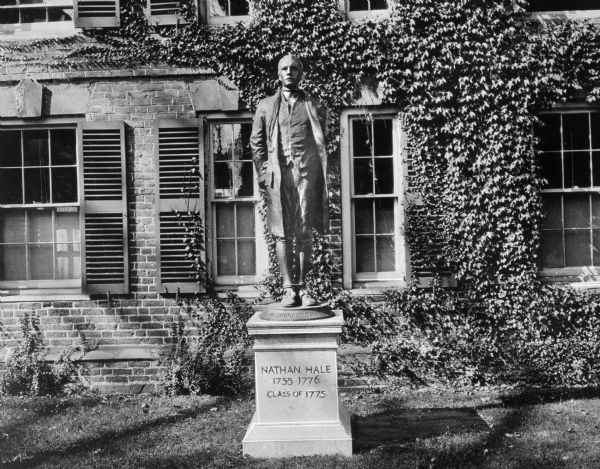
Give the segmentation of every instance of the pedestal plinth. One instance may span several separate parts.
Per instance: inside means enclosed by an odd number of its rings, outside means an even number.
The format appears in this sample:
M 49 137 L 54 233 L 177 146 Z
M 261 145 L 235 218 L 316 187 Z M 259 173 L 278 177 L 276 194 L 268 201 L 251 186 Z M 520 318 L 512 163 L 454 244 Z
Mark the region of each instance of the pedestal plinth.
M 254 457 L 268 458 L 313 455 L 352 455 L 352 441 L 349 415 L 341 406 L 338 399 L 337 372 L 337 359 L 338 339 L 343 323 L 342 311 L 332 311 L 326 307 L 298 308 L 288 308 L 278 311 L 276 306 L 267 308 L 254 314 L 247 324 L 249 334 L 254 337 L 256 397 L 256 411 L 243 440 L 243 452 Z

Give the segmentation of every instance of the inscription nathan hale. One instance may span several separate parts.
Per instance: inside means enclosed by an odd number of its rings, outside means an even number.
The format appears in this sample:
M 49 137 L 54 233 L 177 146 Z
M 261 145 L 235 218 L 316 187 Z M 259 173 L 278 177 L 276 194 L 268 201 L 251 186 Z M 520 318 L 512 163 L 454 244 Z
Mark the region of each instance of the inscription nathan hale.
M 331 374 L 332 370 L 330 365 L 325 365 L 305 366 L 304 369 L 300 366 L 274 366 L 262 366 L 259 373 L 269 375 L 278 375 L 272 377 L 272 382 L 274 389 L 268 390 L 266 394 L 267 398 L 305 398 L 310 399 L 327 397 L 327 390 L 318 388 L 324 378 L 322 375 Z M 316 389 L 305 389 L 308 386 Z M 281 385 L 286 389 L 280 389 Z

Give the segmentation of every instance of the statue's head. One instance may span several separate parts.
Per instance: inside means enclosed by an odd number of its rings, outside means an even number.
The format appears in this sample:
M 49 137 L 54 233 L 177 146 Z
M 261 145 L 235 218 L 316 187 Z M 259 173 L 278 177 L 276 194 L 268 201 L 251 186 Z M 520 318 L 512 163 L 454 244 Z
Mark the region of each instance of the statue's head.
M 303 69 L 303 64 L 298 58 L 292 55 L 286 55 L 279 60 L 278 67 L 278 75 L 284 89 L 288 89 L 293 90 L 297 88 L 302 77 Z

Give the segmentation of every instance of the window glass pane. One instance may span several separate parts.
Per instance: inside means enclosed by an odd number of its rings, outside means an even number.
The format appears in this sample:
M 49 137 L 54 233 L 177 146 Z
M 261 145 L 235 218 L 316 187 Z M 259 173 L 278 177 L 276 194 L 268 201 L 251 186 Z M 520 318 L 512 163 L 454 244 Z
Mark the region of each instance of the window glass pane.
M 60 167 L 56 168 L 52 168 L 52 202 L 57 203 L 61 203 L 76 202 L 78 198 L 77 195 L 77 173 L 75 167 Z
M 6 6 L 15 5 L 17 4 L 17 0 L 0 0 L 0 6 Z
M 600 194 L 591 194 L 592 202 L 592 227 L 596 228 L 600 228 Z
M 249 237 L 253 238 L 255 235 L 255 230 L 254 203 L 237 203 L 236 206 L 237 232 L 237 237 Z
M 228 5 L 228 0 L 210 0 L 210 16 L 229 16 L 228 10 L 229 12 Z
M 594 230 L 592 231 L 593 243 L 593 265 L 596 266 L 600 265 L 600 230 Z
M 20 131 L 0 131 L 0 167 L 19 167 L 22 165 L 21 156 L 21 136 Z
M 20 0 L 20 4 L 39 4 L 44 3 L 44 0 Z
M 552 11 L 575 10 L 587 10 L 600 8 L 598 4 L 598 0 L 570 0 L 567 2 L 564 0 L 531 0 L 529 11 Z
M 358 158 L 354 160 L 354 193 L 357 195 L 373 194 L 373 160 L 370 158 Z
M 593 178 L 592 185 L 595 186 L 600 186 L 600 151 L 594 151 L 596 152 L 592 152 L 592 164 Z
M 25 9 L 21 10 L 22 23 L 29 23 L 46 22 L 46 9 L 39 9 Z
M 80 243 L 80 237 L 79 214 L 76 212 L 57 212 L 55 215 L 55 228 L 56 232 L 55 241 L 58 243 Z
M 564 267 L 563 262 L 563 256 L 562 231 L 555 230 L 553 231 L 547 231 L 545 230 L 541 232 L 541 260 L 543 268 L 560 268 Z
M 231 238 L 235 237 L 235 228 L 234 205 L 233 203 L 220 203 L 216 205 L 217 229 L 217 237 L 220 238 L 227 237 Z
M 24 173 L 26 182 L 25 189 L 25 203 L 50 203 L 49 168 L 26 168 Z
M 24 166 L 46 166 L 49 164 L 48 155 L 48 130 L 31 130 L 29 131 L 23 131 L 24 155 Z
M 220 240 L 217 241 L 217 275 L 236 275 L 235 246 L 235 241 L 232 239 Z
M 254 240 L 242 239 L 244 240 L 238 240 L 238 275 L 255 275 L 255 244 Z
M 374 156 L 384 156 L 393 155 L 393 130 L 392 119 L 375 119 L 373 123 L 374 135 L 373 139 L 374 145 Z
M 586 266 L 591 265 L 591 253 L 590 246 L 591 242 L 589 230 L 565 230 L 565 266 Z
M 26 255 L 25 246 L 13 245 L 7 245 L 3 246 L 0 246 L 0 251 L 2 256 L 0 264 L 1 264 L 2 280 L 21 280 L 26 279 Z
M 245 160 L 252 160 L 252 155 L 250 145 L 250 137 L 252 129 L 252 125 L 249 123 L 245 123 L 241 124 L 233 124 L 234 148 L 234 159 Z
M 53 244 L 37 244 L 33 245 L 28 245 L 30 280 L 37 280 L 54 279 L 54 269 L 53 248 Z
M 377 248 L 377 272 L 387 272 L 395 270 L 395 253 L 394 238 L 391 236 L 376 236 Z
M 355 201 L 355 234 L 373 234 L 373 201 L 370 199 L 360 199 Z
M 543 202 L 543 208 L 545 215 L 543 222 L 543 229 L 562 229 L 562 195 L 546 194 L 542 196 Z
M 353 156 L 371 156 L 371 142 L 369 136 L 370 121 L 362 120 L 354 119 L 356 120 L 352 120 L 352 152 Z
M 57 212 L 55 215 L 55 257 L 56 261 L 55 270 L 57 279 L 77 279 L 81 277 L 80 229 L 79 226 L 79 214 L 76 212 Z
M 249 7 L 248 0 L 230 0 L 230 13 L 232 16 L 247 15 L 249 14 Z
M 386 0 L 370 0 L 370 5 L 372 10 L 383 9 L 387 9 L 388 5 Z
M 535 127 L 535 134 L 539 141 L 539 149 L 543 151 L 556 151 L 561 150 L 560 114 L 549 114 L 540 116 L 540 122 Z
M 591 183 L 590 164 L 590 154 L 587 152 L 564 152 L 564 180 L 565 188 L 576 187 L 590 187 Z
M 394 179 L 393 158 L 374 158 L 375 166 L 375 194 L 390 194 L 394 193 Z
M 70 21 L 72 18 L 72 10 L 64 8 L 48 8 L 48 21 Z
M 564 228 L 585 228 L 590 227 L 590 206 L 589 195 L 585 194 L 564 194 Z
M 231 174 L 233 186 L 233 190 L 232 197 L 252 197 L 254 192 L 253 183 L 254 168 L 252 162 L 230 162 Z
M 547 188 L 562 188 L 562 168 L 561 153 L 546 153 L 539 156 L 541 175 L 548 183 L 542 187 Z
M 0 203 L 5 204 L 23 204 L 22 174 L 21 169 L 0 169 L 0 186 L 3 190 L 0 190 Z
M 214 175 L 215 197 L 220 198 L 231 197 L 232 195 L 231 186 L 232 188 L 232 178 L 231 169 L 229 163 L 214 163 Z
M 45 209 L 47 210 L 27 210 L 27 241 L 36 243 L 47 242 L 53 242 L 52 210 Z
M 81 278 L 81 264 L 80 243 L 60 243 L 55 245 L 55 255 L 56 263 L 55 265 L 56 279 L 77 279 Z
M 368 0 L 349 0 L 349 11 L 355 11 L 368 10 L 369 6 Z
M 374 237 L 370 236 L 356 236 L 356 272 L 375 272 L 374 253 Z
M 232 156 L 232 146 L 233 140 L 232 129 L 232 125 L 228 124 L 212 124 L 213 146 L 213 152 L 214 160 L 230 160 Z
M 563 114 L 563 146 L 565 150 L 586 149 L 590 149 L 589 130 L 589 113 L 577 113 L 575 114 Z
M 375 199 L 376 221 L 376 234 L 389 234 L 394 233 L 394 199 L 388 198 L 383 199 Z
M 3 243 L 21 243 L 25 242 L 26 237 L 25 210 L 13 210 L 11 209 L 2 211 L 2 226 L 0 242 Z
M 52 165 L 76 165 L 76 137 L 74 129 L 56 129 L 50 131 L 51 143 L 51 157 Z
M 590 113 L 591 121 L 591 126 L 592 148 L 595 149 L 600 149 L 600 113 Z
M 0 24 L 15 24 L 19 22 L 19 10 L 15 9 L 3 9 L 1 14 L 0 17 Z

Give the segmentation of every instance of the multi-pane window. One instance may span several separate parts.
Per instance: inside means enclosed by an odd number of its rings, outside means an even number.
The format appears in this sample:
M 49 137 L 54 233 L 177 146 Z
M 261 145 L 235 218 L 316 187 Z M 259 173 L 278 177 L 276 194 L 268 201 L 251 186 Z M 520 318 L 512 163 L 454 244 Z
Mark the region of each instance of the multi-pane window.
M 79 209 L 76 128 L 0 130 L 0 202 L 2 222 L 0 233 L 0 283 L 17 281 L 28 282 L 51 281 L 81 278 L 81 240 Z
M 351 12 L 369 11 L 380 10 L 385 10 L 388 8 L 388 4 L 387 0 L 348 0 L 348 11 Z
M 249 142 L 251 131 L 251 122 L 223 123 L 211 123 L 210 130 L 211 135 L 212 195 L 213 239 L 214 245 L 214 264 L 217 283 L 244 283 L 244 276 L 254 276 L 256 272 L 256 229 L 255 225 L 256 191 L 253 162 Z M 249 283 L 253 280 L 247 277 Z
M 401 160 L 399 125 L 394 115 L 384 114 L 362 114 L 349 112 L 342 116 L 342 129 L 345 140 L 342 149 L 342 201 L 344 264 L 344 286 L 348 287 L 383 281 L 402 282 L 405 272 L 405 248 L 402 228 L 404 221 L 400 196 L 403 177 L 403 168 Z
M 73 2 L 68 0 L 0 0 L 0 24 L 20 24 L 39 23 L 60 22 L 71 21 L 73 13 Z
M 209 0 L 207 4 L 208 12 L 208 22 L 219 22 L 219 19 L 227 21 L 232 17 L 242 17 L 250 15 L 250 6 L 248 0 Z
M 541 117 L 542 123 L 537 130 L 539 141 L 541 175 L 546 181 L 542 191 L 545 213 L 545 217 L 541 235 L 541 260 L 543 268 L 549 269 L 600 265 L 600 113 L 586 112 L 545 114 Z

